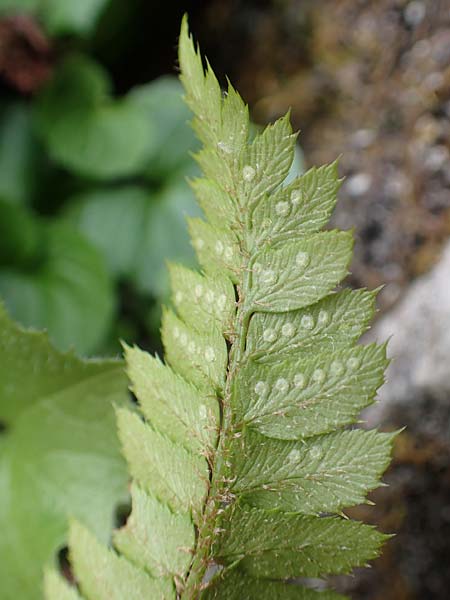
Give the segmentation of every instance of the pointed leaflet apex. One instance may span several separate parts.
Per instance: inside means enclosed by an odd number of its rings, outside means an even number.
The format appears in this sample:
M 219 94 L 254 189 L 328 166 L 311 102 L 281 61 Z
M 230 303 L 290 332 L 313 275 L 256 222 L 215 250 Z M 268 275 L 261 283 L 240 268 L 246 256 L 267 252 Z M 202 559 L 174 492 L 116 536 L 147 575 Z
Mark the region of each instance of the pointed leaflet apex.
M 365 501 L 389 462 L 393 435 L 344 428 L 357 421 L 359 411 L 373 401 L 387 365 L 384 345 L 355 345 L 374 313 L 374 293 L 363 290 L 334 292 L 347 273 L 353 243 L 352 232 L 322 231 L 333 210 L 339 185 L 336 163 L 312 169 L 288 185 L 283 184 L 293 159 L 296 140 L 287 114 L 249 141 L 248 109 L 230 83 L 224 95 L 208 61 L 204 62 L 190 35 L 185 16 L 180 34 L 179 59 L 187 102 L 194 114 L 193 127 L 204 146 L 196 155 L 204 176 L 191 182 L 206 219 L 190 219 L 189 229 L 203 272 L 199 274 L 177 265 L 170 265 L 173 309 L 163 310 L 162 335 L 167 365 L 134 347 L 125 349 L 131 386 L 139 402 L 138 411 L 118 410 L 119 433 L 132 477 L 133 510 L 127 524 L 114 535 L 114 545 L 121 556 L 103 547 L 78 526 L 74 528 L 72 554 L 80 587 L 87 600 L 101 600 L 113 587 L 123 591 L 135 579 L 129 598 L 140 588 L 151 598 L 178 600 L 270 600 L 342 600 L 341 596 L 286 583 L 288 578 L 347 573 L 375 558 L 386 537 L 367 525 L 345 518 L 343 508 Z M 220 567 L 208 584 L 204 574 L 211 564 Z M 87 561 L 101 565 L 90 572 Z M 57 600 L 53 591 L 48 599 Z

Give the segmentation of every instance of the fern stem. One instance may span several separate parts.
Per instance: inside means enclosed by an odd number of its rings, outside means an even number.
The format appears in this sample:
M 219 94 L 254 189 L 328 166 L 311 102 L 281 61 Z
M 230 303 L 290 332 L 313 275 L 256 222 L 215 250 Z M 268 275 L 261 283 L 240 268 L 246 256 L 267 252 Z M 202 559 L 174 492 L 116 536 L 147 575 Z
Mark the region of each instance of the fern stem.
M 227 462 L 226 458 L 229 439 L 233 431 L 233 413 L 231 400 L 233 379 L 242 361 L 245 349 L 245 344 L 250 316 L 249 312 L 244 307 L 242 290 L 248 285 L 249 273 L 244 269 L 244 279 L 242 288 L 238 287 L 238 300 L 235 321 L 235 335 L 229 352 L 229 356 L 224 397 L 222 404 L 222 414 L 215 458 L 211 468 L 211 482 L 206 502 L 201 525 L 198 530 L 196 547 L 194 556 L 180 600 L 195 600 L 201 591 L 207 568 L 212 565 L 211 558 L 212 554 L 211 548 L 216 532 L 216 519 L 227 500 L 229 493 L 226 483 Z

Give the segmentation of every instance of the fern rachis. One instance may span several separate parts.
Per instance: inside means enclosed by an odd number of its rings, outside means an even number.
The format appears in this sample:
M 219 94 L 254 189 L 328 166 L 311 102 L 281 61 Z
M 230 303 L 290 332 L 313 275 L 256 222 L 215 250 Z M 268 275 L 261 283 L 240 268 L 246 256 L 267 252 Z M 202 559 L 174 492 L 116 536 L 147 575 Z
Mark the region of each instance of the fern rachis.
M 186 100 L 194 114 L 193 127 L 204 146 L 196 156 L 205 176 L 191 182 L 207 220 L 190 219 L 189 229 L 203 271 L 199 274 L 177 265 L 170 265 L 174 309 L 164 310 L 162 332 L 167 365 L 136 348 L 126 350 L 129 377 L 140 406 L 140 415 L 123 408 L 117 411 L 119 432 L 132 479 L 132 512 L 126 526 L 113 535 L 114 550 L 101 546 L 81 524 L 73 523 L 70 537 L 71 557 L 80 592 L 70 588 L 52 572 L 45 578 L 48 599 L 84 597 L 89 600 L 152 599 L 337 599 L 335 592 L 320 592 L 286 583 L 288 579 L 348 572 L 376 557 L 384 536 L 368 525 L 346 519 L 342 510 L 365 500 L 367 492 L 376 487 L 389 460 L 392 435 L 348 429 L 363 408 L 372 402 L 386 368 L 385 347 L 355 345 L 373 314 L 374 294 L 365 290 L 332 292 L 346 274 L 353 244 L 350 232 L 320 231 L 330 218 L 339 185 L 336 164 L 313 169 L 286 186 L 282 185 L 292 162 L 296 136 L 292 134 L 287 115 L 249 141 L 249 111 L 231 85 L 224 96 L 209 65 L 205 69 L 183 22 L 180 42 L 181 78 L 186 90 Z

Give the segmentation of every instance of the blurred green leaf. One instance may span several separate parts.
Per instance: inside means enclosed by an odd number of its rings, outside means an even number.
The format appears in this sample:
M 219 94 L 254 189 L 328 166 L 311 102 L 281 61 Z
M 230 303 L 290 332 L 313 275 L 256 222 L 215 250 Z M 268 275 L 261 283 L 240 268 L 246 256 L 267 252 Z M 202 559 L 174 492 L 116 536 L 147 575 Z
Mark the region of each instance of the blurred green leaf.
M 0 293 L 12 315 L 23 324 L 47 329 L 58 347 L 65 349 L 73 346 L 78 352 L 87 354 L 94 352 L 107 333 L 114 313 L 114 299 L 112 285 L 103 260 L 95 248 L 84 239 L 80 234 L 64 224 L 51 223 L 42 225 L 43 253 L 38 262 L 30 268 L 17 270 L 12 266 L 3 267 L 0 271 Z
M 132 270 L 141 242 L 143 228 L 148 206 L 152 202 L 150 193 L 143 188 L 136 186 L 128 186 L 115 189 L 102 189 L 82 194 L 71 199 L 66 215 L 81 233 L 101 251 L 112 274 L 117 278 L 124 277 Z
M 68 34 L 73 34 L 81 36 L 89 36 L 93 31 L 101 14 L 111 0 L 0 0 L 0 12 L 9 13 L 30 12 L 42 22 L 47 32 L 53 36 Z
M 167 296 L 169 286 L 166 261 L 174 261 L 188 265 L 196 265 L 196 260 L 187 231 L 186 222 L 186 216 L 197 216 L 201 214 L 192 194 L 185 181 L 173 182 L 156 196 L 147 211 L 142 238 L 133 273 L 133 279 L 139 291 L 150 291 L 160 298 Z
M 40 5 L 40 14 L 46 26 L 47 31 L 52 35 L 58 35 L 71 33 L 85 36 L 92 33 L 97 23 L 99 17 L 111 0 L 41 0 Z
M 102 540 L 107 541 L 113 524 L 113 512 L 116 506 L 126 500 L 127 471 L 119 448 L 112 404 L 121 405 L 127 403 L 127 383 L 121 361 L 80 360 L 72 354 L 61 354 L 52 347 L 45 334 L 24 330 L 11 321 L 0 305 L 0 421 L 5 429 L 0 435 L 0 514 L 0 600 L 38 600 L 42 598 L 41 583 L 43 566 L 56 562 L 55 553 L 66 544 L 67 517 L 75 516 L 91 527 Z
M 66 217 L 102 252 L 111 271 L 115 276 L 131 279 L 139 291 L 150 293 L 159 298 L 166 296 L 168 287 L 165 260 L 175 260 L 192 265 L 194 257 L 186 230 L 185 215 L 194 216 L 200 214 L 190 190 L 184 179 L 170 183 L 158 192 L 152 192 L 136 186 L 130 186 L 87 193 L 73 198 Z
M 192 163 L 189 153 L 196 149 L 197 145 L 196 138 L 189 124 L 192 114 L 182 99 L 183 89 L 178 79 L 174 77 L 166 76 L 158 79 L 150 84 L 138 87 L 131 91 L 129 97 L 131 101 L 142 108 L 148 119 L 152 121 L 154 129 L 150 144 L 146 174 L 152 180 L 160 178 L 172 177 L 175 172 Z
M 39 260 L 43 240 L 42 229 L 39 222 L 31 216 L 29 212 L 21 206 L 13 205 L 0 201 L 0 265 L 11 266 L 26 267 L 31 266 L 34 262 Z
M 0 104 L 0 198 L 13 203 L 24 203 L 28 201 L 33 193 L 37 182 L 39 167 L 39 158 L 40 150 L 32 131 L 32 121 L 29 109 L 24 103 Z
M 41 0 L 0 0 L 0 12 L 10 12 L 14 13 L 26 11 L 31 11 L 35 12 L 38 8 L 41 3 Z
M 36 108 L 36 121 L 41 137 L 45 142 L 52 158 L 68 169 L 85 176 L 102 179 L 124 177 L 139 173 L 146 166 L 149 153 L 149 144 L 153 134 L 152 123 L 140 106 L 126 97 L 121 99 L 114 99 L 109 96 L 110 85 L 107 75 L 99 65 L 80 55 L 72 55 L 61 64 L 53 79 L 40 94 Z

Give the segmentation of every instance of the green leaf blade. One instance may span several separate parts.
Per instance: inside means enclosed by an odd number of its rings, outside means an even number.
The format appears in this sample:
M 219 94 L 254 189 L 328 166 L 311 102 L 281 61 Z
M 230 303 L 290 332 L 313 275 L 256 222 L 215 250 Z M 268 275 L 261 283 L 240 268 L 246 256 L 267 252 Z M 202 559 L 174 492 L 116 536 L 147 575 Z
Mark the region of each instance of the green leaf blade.
M 133 600 L 146 600 L 151 597 L 157 600 L 174 600 L 176 596 L 172 582 L 161 578 L 157 579 L 153 578 L 98 542 L 92 534 L 83 526 L 77 522 L 72 522 L 70 532 L 71 561 L 82 591 L 87 600 L 122 600 L 126 598 Z
M 156 577 L 171 578 L 175 577 L 182 578 L 189 566 L 195 543 L 195 529 L 189 514 L 175 514 L 166 506 L 142 491 L 137 485 L 133 485 L 132 492 L 132 512 L 125 526 L 114 533 L 114 546 L 135 565 L 149 572 L 151 576 Z
M 366 494 L 378 485 L 389 460 L 394 434 L 341 429 L 354 423 L 361 408 L 372 402 L 387 363 L 384 346 L 354 346 L 373 313 L 374 295 L 366 291 L 331 293 L 346 275 L 352 248 L 352 232 L 321 231 L 333 209 L 339 183 L 335 164 L 311 171 L 293 181 L 292 167 L 296 140 L 286 115 L 249 141 L 248 108 L 231 86 L 224 95 L 209 63 L 204 63 L 183 19 L 179 57 L 187 103 L 194 113 L 193 127 L 204 146 L 195 155 L 204 176 L 192 182 L 207 220 L 192 219 L 188 227 L 203 271 L 200 275 L 176 265 L 170 266 L 175 312 L 167 308 L 163 313 L 162 333 L 167 365 L 136 350 L 127 350 L 128 369 L 144 418 L 126 409 L 117 411 L 120 434 L 133 481 L 133 511 L 127 525 L 115 535 L 115 545 L 131 562 L 110 552 L 105 559 L 105 579 L 110 582 L 116 561 L 141 567 L 139 572 L 173 580 L 179 600 L 286 598 L 339 600 L 340 596 L 290 584 L 289 579 L 344 574 L 376 557 L 386 537 L 366 525 L 345 519 L 344 508 L 366 501 Z M 204 429 L 200 406 L 206 407 L 211 402 L 211 418 Z M 120 586 L 129 578 L 130 572 L 122 574 Z
M 237 507 L 233 514 L 229 514 L 223 525 L 225 530 L 219 540 L 218 560 L 226 564 L 234 564 L 237 560 L 239 568 L 252 576 L 272 579 L 286 577 L 319 577 L 328 573 L 337 574 L 349 573 L 354 566 L 360 566 L 377 557 L 382 543 L 388 537 L 378 532 L 371 526 L 338 517 L 313 517 L 241 507 Z
M 278 190 L 265 201 L 259 203 L 252 216 L 252 227 L 256 233 L 258 246 L 280 235 L 284 237 L 315 233 L 328 223 L 337 198 L 337 194 L 340 184 L 337 173 L 337 162 L 318 168 L 313 168 L 286 187 Z
M 396 434 L 384 434 L 373 431 L 352 430 L 335 432 L 299 442 L 287 442 L 268 438 L 249 431 L 242 441 L 236 443 L 232 459 L 236 480 L 231 490 L 251 505 L 269 509 L 275 506 L 279 509 L 313 515 L 326 512 L 340 512 L 343 508 L 364 502 L 367 493 L 379 485 L 379 480 L 390 461 L 393 439 Z
M 376 293 L 365 290 L 344 290 L 335 294 L 331 294 L 316 303 L 298 311 L 291 311 L 284 313 L 255 313 L 250 323 L 248 335 L 247 353 L 251 359 L 263 363 L 271 363 L 283 361 L 289 356 L 309 356 L 328 353 L 349 347 L 356 342 L 368 327 L 369 322 L 373 316 Z
M 387 364 L 386 347 L 373 344 L 367 346 L 359 346 L 328 354 L 319 354 L 306 357 L 294 355 L 275 365 L 261 365 L 249 361 L 236 378 L 234 400 L 244 422 L 259 430 L 262 434 L 282 439 L 298 439 L 329 432 L 340 427 L 354 423 L 360 411 L 372 403 L 377 390 L 384 381 L 384 374 Z
M 183 377 L 201 390 L 211 391 L 223 389 L 227 359 L 227 351 L 225 339 L 216 327 L 212 327 L 207 333 L 201 334 L 189 327 L 170 310 L 164 310 L 162 321 L 162 338 L 168 364 Z
M 207 331 L 211 326 L 215 326 L 221 331 L 231 330 L 235 309 L 234 289 L 229 279 L 217 272 L 210 276 L 203 276 L 198 273 L 177 264 L 169 264 L 169 270 L 172 293 L 172 300 L 177 312 L 184 322 L 200 332 Z
M 252 142 L 246 148 L 240 157 L 239 163 L 240 169 L 238 181 L 237 195 L 242 205 L 252 209 L 268 194 L 272 192 L 283 183 L 289 171 L 294 158 L 295 146 L 297 136 L 293 134 L 289 113 L 272 124 L 267 126 L 262 133 L 258 134 Z
M 131 388 L 139 401 L 139 405 L 144 415 L 154 428 L 175 442 L 182 445 L 189 451 L 196 454 L 207 451 L 214 443 L 217 436 L 217 431 L 219 416 L 219 407 L 216 400 L 207 395 L 202 396 L 198 390 L 187 382 L 159 360 L 136 348 L 125 347 L 128 374 L 132 384 Z
M 242 258 L 239 248 L 238 240 L 232 231 L 213 227 L 208 224 L 201 219 L 188 219 L 188 225 L 192 240 L 199 262 L 206 272 L 224 272 L 229 276 L 233 283 L 239 281 L 241 270 L 241 264 Z
M 97 65 L 81 55 L 72 55 L 65 59 L 52 79 L 40 94 L 35 115 L 37 128 L 52 158 L 66 168 L 84 176 L 102 179 L 130 176 L 144 170 L 149 152 L 148 141 L 152 135 L 152 126 L 141 107 L 127 98 L 117 99 L 108 98 L 110 84 L 106 73 Z
M 266 580 L 253 578 L 239 571 L 234 570 L 229 572 L 223 577 L 218 577 L 206 590 L 201 596 L 202 600 L 345 600 L 343 596 L 331 591 L 325 591 L 321 592 L 305 588 L 299 585 L 294 585 L 283 582 Z
M 0 419 L 7 428 L 0 441 L 0 486 L 2 490 L 0 506 L 0 524 L 2 531 L 0 542 L 1 599 L 35 600 L 40 597 L 42 570 L 45 565 L 56 561 L 56 553 L 67 543 L 67 517 L 72 515 L 86 523 L 102 539 L 107 538 L 112 527 L 115 507 L 127 499 L 127 476 L 116 433 L 113 405 L 122 406 L 127 403 L 126 381 L 121 361 L 83 360 L 71 353 L 61 354 L 50 343 L 45 333 L 25 330 L 13 323 L 0 306 Z
M 346 276 L 353 243 L 351 232 L 330 231 L 319 233 L 309 237 L 275 243 L 273 248 L 262 250 L 256 253 L 250 264 L 252 275 L 251 289 L 246 301 L 249 309 L 258 312 L 282 312 L 300 309 L 316 302 L 326 295 Z
M 207 491 L 208 479 L 208 467 L 206 459 L 201 456 L 195 456 L 187 452 L 181 445 L 177 445 L 145 424 L 137 415 L 128 410 L 118 409 L 117 416 L 119 434 L 131 475 L 144 490 L 153 495 L 161 502 L 166 504 L 175 512 L 188 513 L 192 511 L 196 514 L 200 514 L 203 501 Z
M 0 293 L 13 317 L 25 325 L 48 329 L 53 342 L 63 351 L 73 347 L 80 353 L 90 354 L 96 351 L 109 330 L 114 313 L 115 306 L 112 283 L 101 256 L 81 235 L 63 223 L 56 222 L 40 227 L 46 253 L 42 261 L 28 269 L 5 269 L 0 271 Z

